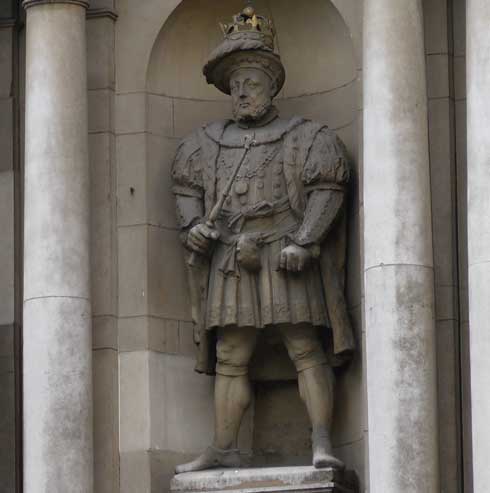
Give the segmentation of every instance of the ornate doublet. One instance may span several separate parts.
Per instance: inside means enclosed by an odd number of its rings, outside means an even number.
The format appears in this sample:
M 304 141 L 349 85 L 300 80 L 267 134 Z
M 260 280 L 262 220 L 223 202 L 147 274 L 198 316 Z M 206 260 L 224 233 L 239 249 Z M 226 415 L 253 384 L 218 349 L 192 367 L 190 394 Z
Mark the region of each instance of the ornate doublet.
M 291 241 L 310 248 L 324 240 L 323 232 L 303 228 L 308 210 L 307 205 L 310 195 L 317 190 L 329 189 L 343 192 L 349 177 L 348 167 L 343 144 L 327 127 L 298 118 L 287 120 L 278 119 L 261 128 L 239 130 L 233 121 L 218 122 L 204 127 L 184 140 L 179 148 L 173 170 L 174 194 L 193 197 L 201 204 L 201 211 L 196 207 L 193 214 L 181 211 L 179 220 L 184 232 L 198 222 L 204 220 L 224 188 L 244 152 L 243 143 L 245 135 L 252 136 L 255 142 L 240 168 L 216 225 L 221 235 L 211 256 L 206 307 L 206 325 L 208 329 L 233 325 L 263 328 L 273 324 L 291 324 L 308 323 L 319 326 L 329 326 L 328 302 L 325 293 L 328 287 L 322 278 L 321 269 L 314 263 L 299 274 L 279 269 L 280 253 Z M 244 269 L 239 260 L 240 241 L 249 237 L 256 247 L 258 269 Z M 295 237 L 301 228 L 301 238 Z

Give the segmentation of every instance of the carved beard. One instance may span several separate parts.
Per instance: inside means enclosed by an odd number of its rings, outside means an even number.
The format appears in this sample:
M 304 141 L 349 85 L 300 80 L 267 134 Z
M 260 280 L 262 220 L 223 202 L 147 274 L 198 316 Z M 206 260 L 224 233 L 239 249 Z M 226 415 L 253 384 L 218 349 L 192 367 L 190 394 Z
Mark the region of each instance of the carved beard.
M 253 105 L 251 105 L 244 109 L 239 109 L 239 103 L 233 107 L 233 116 L 235 121 L 247 123 L 259 120 L 266 115 L 272 105 L 272 101 L 270 99 L 262 103 Z

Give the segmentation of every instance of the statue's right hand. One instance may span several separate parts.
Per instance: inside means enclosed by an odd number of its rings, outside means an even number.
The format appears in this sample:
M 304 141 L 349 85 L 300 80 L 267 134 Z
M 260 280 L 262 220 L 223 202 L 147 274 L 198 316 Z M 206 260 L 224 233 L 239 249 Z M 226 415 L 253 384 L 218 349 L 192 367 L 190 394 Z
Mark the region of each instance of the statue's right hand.
M 211 227 L 206 224 L 196 224 L 189 232 L 187 238 L 187 244 L 190 249 L 195 252 L 202 255 L 206 255 L 209 253 L 212 246 L 212 242 L 218 239 L 220 235 L 218 231 Z

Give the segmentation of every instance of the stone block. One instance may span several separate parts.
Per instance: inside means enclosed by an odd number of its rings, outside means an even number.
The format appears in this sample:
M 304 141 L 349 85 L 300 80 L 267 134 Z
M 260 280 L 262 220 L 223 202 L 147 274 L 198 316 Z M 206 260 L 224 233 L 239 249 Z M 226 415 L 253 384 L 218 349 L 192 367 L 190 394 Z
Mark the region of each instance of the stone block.
M 0 490 L 3 493 L 15 493 L 16 489 L 16 469 L 15 465 L 16 457 L 16 448 L 15 387 L 15 377 L 13 371 L 5 373 L 0 370 L 0 467 Z
M 0 29 L 0 98 L 6 98 L 11 96 L 13 76 L 13 28 L 11 27 Z
M 358 0 L 332 0 L 332 2 L 341 15 L 348 28 L 352 41 L 354 49 L 356 61 L 356 67 L 358 68 L 362 67 L 362 27 L 363 19 L 362 12 L 359 8 Z
M 147 84 L 148 61 L 159 33 L 168 17 L 177 6 L 176 2 L 158 1 L 134 2 L 130 0 L 118 0 L 117 5 L 118 19 L 115 25 L 115 52 L 116 62 L 115 66 L 118 92 L 145 91 Z M 155 62 L 161 66 L 162 58 L 158 56 Z
M 250 378 L 254 381 L 295 381 L 297 378 L 297 372 L 289 356 L 279 333 L 271 327 L 266 331 L 262 331 L 259 335 L 256 347 L 250 365 Z
M 131 351 L 150 350 L 163 353 L 176 354 L 179 352 L 179 322 L 175 320 L 158 318 L 150 316 L 142 316 L 138 317 L 119 318 L 119 351 Z
M 194 342 L 194 326 L 192 322 L 180 321 L 179 324 L 179 351 L 178 351 L 180 355 L 187 356 L 195 358 L 197 353 L 196 346 Z
M 455 56 L 453 60 L 454 60 L 454 73 L 455 95 L 455 100 L 461 100 L 466 98 L 466 56 Z
M 334 447 L 341 447 L 359 440 L 362 438 L 365 401 L 363 401 L 362 376 L 363 375 L 362 352 L 362 348 L 359 344 L 352 361 L 348 366 L 337 373 L 336 378 L 334 409 L 334 418 L 332 428 L 332 439 Z M 350 467 L 354 467 L 350 463 L 346 463 Z M 360 309 L 356 311 L 360 316 Z
M 90 8 L 93 9 L 114 9 L 115 7 L 115 0 L 91 0 L 90 3 Z
M 255 382 L 255 403 L 253 437 L 253 465 L 258 466 L 301 465 L 311 465 L 311 431 L 309 419 L 304 405 L 300 397 L 296 381 L 281 382 Z
M 94 315 L 108 315 L 115 314 L 116 308 L 117 259 L 115 253 L 116 247 L 115 216 L 116 210 L 114 156 L 114 137 L 110 134 L 93 134 L 89 136 L 89 157 L 91 172 L 91 253 L 92 310 Z
M 152 134 L 148 134 L 147 139 L 148 167 L 147 166 L 148 180 L 147 200 L 148 208 L 148 216 L 150 224 L 162 226 L 168 228 L 176 228 L 175 198 L 172 192 L 171 168 L 176 152 L 179 140 L 174 138 L 167 138 Z
M 457 321 L 453 320 L 437 321 L 436 328 L 438 379 L 438 415 L 439 437 L 439 457 L 441 477 L 441 490 L 450 493 L 457 493 L 461 491 L 462 472 L 460 466 L 461 460 L 460 453 L 461 447 L 459 429 L 460 425 L 459 378 L 459 339 Z
M 2 149 L 2 156 L 0 160 L 0 172 L 9 171 L 13 169 L 13 144 L 14 146 L 13 133 L 14 120 L 13 111 L 13 102 L 12 98 L 0 98 L 0 149 Z
M 429 101 L 429 136 L 432 210 L 433 240 L 435 275 L 435 282 L 439 284 L 450 285 L 455 283 L 456 261 L 456 230 L 455 226 L 456 210 L 456 170 L 454 160 L 454 133 L 452 123 L 454 119 L 453 107 L 450 99 L 439 99 Z
M 447 4 L 446 0 L 428 0 L 423 3 L 423 10 L 425 30 L 425 49 L 427 54 L 448 53 L 448 20 Z
M 120 317 L 139 316 L 147 314 L 148 305 L 148 227 L 144 225 L 143 226 L 123 227 L 119 228 L 118 233 L 118 303 L 118 313 Z
M 87 69 L 88 79 L 87 81 L 89 89 L 113 89 L 115 84 L 114 75 L 114 48 L 115 44 L 114 23 L 112 19 L 105 17 L 100 18 L 93 18 L 87 21 Z
M 95 89 L 88 91 L 88 123 L 89 133 L 113 132 L 113 119 L 114 91 L 111 89 Z
M 150 453 L 146 450 L 142 450 L 129 452 L 121 452 L 120 457 L 120 490 L 115 490 L 119 493 L 148 493 L 152 492 L 152 484 L 150 470 Z
M 146 135 L 142 133 L 141 134 L 121 135 L 116 137 L 116 151 L 118 175 L 117 192 L 117 201 L 118 205 L 117 214 L 119 225 L 130 225 L 146 223 L 147 216 L 146 212 L 147 202 L 146 157 Z
M 123 352 L 138 351 L 144 351 L 149 349 L 148 335 L 149 329 L 149 316 L 129 316 L 127 317 L 119 317 L 118 322 L 118 337 L 119 351 Z
M 201 69 L 211 51 L 222 39 L 219 27 L 217 23 L 218 19 L 228 19 L 243 6 L 236 0 L 229 0 L 225 2 L 197 3 L 191 2 L 181 5 L 172 12 L 171 21 L 166 24 L 157 37 L 153 39 L 152 53 L 148 71 L 148 87 L 151 92 L 179 98 L 189 98 L 207 100 L 226 99 L 226 96 L 212 86 L 208 85 L 202 74 Z M 168 4 L 173 10 L 174 4 Z
M 186 269 L 184 261 L 183 248 L 177 231 L 150 226 L 149 231 L 148 254 L 148 290 L 149 312 L 153 316 L 170 319 L 191 321 L 189 294 Z
M 361 260 L 362 252 L 360 243 L 361 239 L 360 222 L 360 215 L 355 211 L 351 211 L 349 217 L 348 243 L 346 277 L 346 285 L 345 290 L 348 306 L 352 307 L 360 305 L 361 300 L 362 273 L 361 266 Z
M 427 75 L 427 90 L 429 99 L 436 98 L 448 98 L 450 95 L 450 87 L 452 87 L 451 79 L 452 77 L 452 72 L 449 67 L 449 54 L 430 54 L 426 57 Z
M 150 316 L 149 320 L 148 347 L 153 351 L 171 354 L 175 354 L 180 353 L 180 322 L 176 320 L 155 318 Z
M 359 118 L 358 118 L 349 125 L 336 130 L 338 136 L 346 146 L 350 165 L 354 175 L 358 174 L 359 163 L 361 156 L 359 147 L 359 141 L 361 134 L 359 126 Z M 353 191 L 351 186 L 350 192 L 352 195 Z M 355 113 L 358 117 L 359 112 Z
M 7 358 L 13 361 L 14 355 L 14 324 L 9 324 L 7 325 L 0 325 L 0 358 Z M 9 363 L 9 371 L 13 371 L 13 362 L 11 367 Z
M 116 351 L 111 349 L 94 350 L 93 357 L 94 387 L 94 493 L 113 493 L 119 485 L 119 434 L 118 381 L 118 356 Z
M 152 449 L 148 452 L 150 459 L 151 482 L 152 490 L 159 493 L 170 493 L 170 483 L 175 474 L 175 466 L 188 462 L 195 458 L 195 454 L 183 453 L 176 451 L 165 451 Z
M 352 477 L 354 482 L 358 481 L 359 485 L 359 491 L 363 492 L 367 491 L 366 479 L 365 476 L 368 470 L 367 463 L 367 445 L 366 440 L 363 436 L 362 438 L 353 442 L 334 448 L 334 454 L 346 464 L 347 469 L 353 471 Z
M 14 229 L 14 175 L 13 171 L 5 171 L 0 173 L 0 230 L 2 233 L 0 236 L 0 325 L 11 324 L 14 322 L 15 294 L 14 250 L 15 246 Z
M 323 91 L 329 91 L 344 85 L 356 78 L 356 60 L 351 37 L 346 25 L 336 8 L 329 2 L 314 1 L 309 3 L 307 8 L 300 2 L 293 2 L 289 1 L 286 8 L 281 4 L 273 4 L 269 6 L 278 35 L 277 46 L 286 67 L 287 77 L 283 92 L 284 97 L 294 97 L 306 94 L 313 94 Z M 360 22 L 359 8 L 357 8 L 357 22 Z
M 50 486 L 52 478 L 56 476 L 56 484 L 52 489 L 60 491 L 69 491 L 75 477 L 80 484 L 79 491 L 87 491 L 93 468 L 92 388 L 93 384 L 91 338 L 90 302 L 82 298 L 68 297 L 45 297 L 24 301 L 23 352 L 24 361 L 23 370 L 23 416 L 24 444 L 23 451 L 25 470 L 31 470 L 31 474 L 24 475 L 25 491 L 38 491 L 39 485 Z M 52 468 L 49 473 L 45 472 L 47 468 Z
M 467 0 L 454 0 L 452 3 L 453 12 L 452 16 L 453 22 L 453 36 L 454 40 L 453 44 L 454 56 L 464 56 L 466 52 L 466 8 Z
M 147 109 L 148 131 L 153 134 L 166 137 L 172 137 L 174 134 L 174 120 L 173 107 L 174 103 L 172 98 L 154 94 L 147 94 Z
M 195 358 L 150 352 L 148 357 L 150 370 L 149 391 L 151 402 L 150 418 L 151 424 L 151 448 L 157 450 L 171 450 L 183 453 L 198 453 L 207 447 L 212 441 L 214 429 L 214 406 L 213 389 L 214 379 L 194 372 Z
M 367 385 L 369 408 L 369 457 L 377 464 L 385 459 L 380 470 L 395 470 L 403 464 L 406 471 L 407 461 L 424 478 L 430 477 L 437 452 L 436 443 L 431 442 L 437 426 L 436 399 L 435 335 L 432 329 L 434 321 L 433 302 L 433 270 L 427 267 L 410 265 L 384 265 L 365 271 L 366 295 L 364 312 L 368 331 L 366 335 L 367 369 Z M 404 475 L 400 488 L 410 491 L 416 483 Z M 424 488 L 430 483 L 424 483 Z
M 457 299 L 457 288 L 455 285 L 451 286 L 439 285 L 436 284 L 435 289 L 435 313 L 436 321 L 443 321 L 456 320 L 458 312 Z
M 10 0 L 5 0 L 7 1 L 3 1 L 0 5 L 0 18 L 4 18 L 8 19 L 14 17 L 14 5 L 15 5 L 14 1 Z
M 93 331 L 93 349 L 117 349 L 118 345 L 118 331 L 117 324 L 118 322 L 116 317 L 112 315 L 101 315 L 97 316 L 94 316 L 92 325 Z
M 231 101 L 206 101 L 179 99 L 174 99 L 174 137 L 182 138 L 189 134 L 197 128 L 202 125 L 218 120 L 231 118 Z
M 320 93 L 292 98 L 282 99 L 277 100 L 277 104 L 282 116 L 286 118 L 298 115 L 322 123 L 327 124 L 332 130 L 337 130 L 352 124 L 357 117 L 356 81 L 347 85 L 325 93 Z
M 297 493 L 302 492 L 328 493 L 341 492 L 347 493 L 357 491 L 356 485 L 346 483 L 347 474 L 331 469 L 315 469 L 311 466 L 304 467 L 279 467 L 248 469 L 226 469 L 203 471 L 176 475 L 171 483 L 171 492 L 223 492 L 236 491 L 240 493 L 279 493 L 288 491 Z
M 153 439 L 151 415 L 150 410 L 150 401 L 153 397 L 151 387 L 149 359 L 150 355 L 148 351 L 136 351 L 132 352 L 120 352 L 119 357 L 119 421 L 120 425 L 119 436 L 120 452 L 136 452 L 148 450 Z M 159 412 L 163 411 L 165 407 L 160 407 Z M 124 476 L 121 470 L 121 481 Z
M 144 132 L 146 129 L 146 110 L 147 106 L 146 99 L 146 93 L 135 92 L 137 93 L 130 93 L 116 94 L 115 101 L 115 130 L 116 134 L 127 134 Z

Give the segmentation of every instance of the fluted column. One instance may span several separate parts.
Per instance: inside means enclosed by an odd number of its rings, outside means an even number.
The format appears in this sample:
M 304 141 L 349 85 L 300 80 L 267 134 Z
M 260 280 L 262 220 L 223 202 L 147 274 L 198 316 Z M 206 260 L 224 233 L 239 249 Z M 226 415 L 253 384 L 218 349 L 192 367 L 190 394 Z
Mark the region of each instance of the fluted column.
M 364 236 L 366 371 L 368 406 L 369 475 L 371 493 L 420 492 L 439 492 L 437 439 L 433 261 L 429 167 L 426 81 L 422 8 L 420 0 L 364 0 Z
M 471 392 L 471 401 L 474 493 L 488 492 L 490 481 L 490 283 L 490 79 L 490 2 L 486 0 L 467 0 L 467 97 L 468 195 L 468 268 Z
M 24 275 L 23 379 L 24 407 L 24 493 L 91 493 L 93 488 L 92 402 L 91 328 L 89 238 L 89 170 L 88 159 L 85 15 L 88 2 L 83 0 L 26 0 L 22 3 L 27 10 L 26 42 L 25 227 Z

